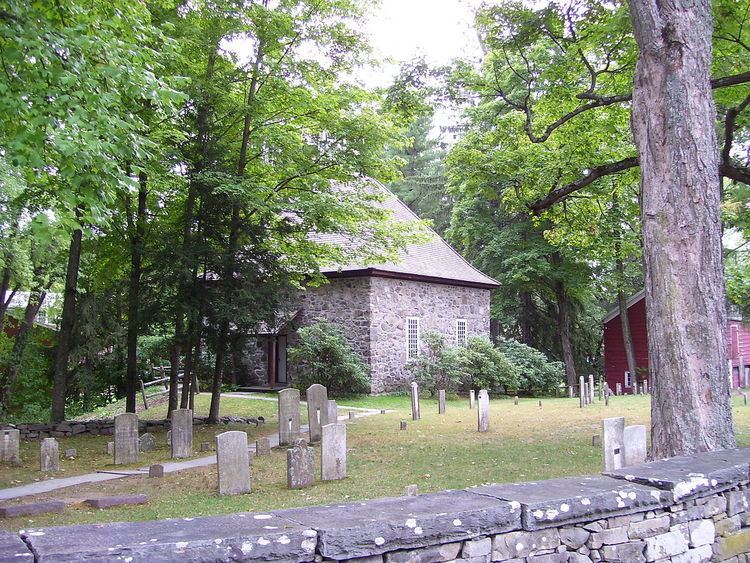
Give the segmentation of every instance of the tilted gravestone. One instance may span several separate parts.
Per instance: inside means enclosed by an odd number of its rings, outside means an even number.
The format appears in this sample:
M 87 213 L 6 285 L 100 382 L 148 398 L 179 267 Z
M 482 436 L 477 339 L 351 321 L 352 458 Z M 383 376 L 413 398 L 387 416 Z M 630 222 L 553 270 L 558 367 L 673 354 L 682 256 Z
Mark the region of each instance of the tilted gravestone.
M 626 467 L 645 463 L 647 458 L 647 433 L 646 426 L 642 425 L 632 425 L 624 427 L 623 438 L 624 455 L 623 466 Z
M 439 390 L 438 393 L 438 413 L 441 414 L 445 414 L 446 412 L 446 405 L 445 390 Z
M 346 424 L 329 424 L 322 427 L 321 448 L 321 480 L 337 480 L 345 478 L 347 470 Z
M 300 393 L 298 389 L 289 388 L 279 391 L 278 396 L 279 432 L 279 445 L 289 445 L 300 436 Z
M 419 420 L 421 417 L 420 411 L 419 392 L 419 388 L 417 382 L 411 382 L 411 394 L 412 416 L 412 420 Z
M 478 432 L 485 432 L 489 430 L 490 419 L 489 400 L 488 390 L 480 390 L 478 394 L 478 400 L 477 398 L 478 407 L 477 411 L 478 415 Z
M 336 423 L 338 420 L 338 411 L 337 404 L 335 400 L 328 400 L 327 405 L 328 411 L 327 415 L 327 419 L 328 423 Z
M 603 465 L 605 471 L 611 471 L 622 468 L 624 463 L 624 417 L 605 418 L 602 422 L 602 433 Z
M 115 416 L 114 420 L 115 424 L 114 447 L 114 462 L 116 465 L 137 463 L 139 452 L 138 419 L 136 414 L 132 413 L 124 413 Z
M 287 450 L 287 484 L 290 489 L 300 489 L 309 487 L 314 484 L 315 463 L 314 456 L 314 448 L 308 447 L 303 440 L 302 442 Z
M 250 492 L 251 488 L 249 470 L 250 463 L 248 450 L 247 433 L 240 431 L 227 431 L 216 436 L 218 488 L 220 495 L 235 495 Z
M 327 389 L 323 385 L 317 384 L 313 384 L 306 390 L 306 396 L 308 415 L 309 437 L 311 442 L 315 442 L 320 441 L 321 435 L 321 426 L 328 424 L 328 404 Z
M 469 405 L 470 409 L 473 409 L 475 405 L 475 389 L 474 391 L 473 389 L 469 391 Z
M 55 438 L 44 438 L 40 445 L 40 471 L 44 472 L 59 471 L 59 444 Z
M 171 458 L 184 458 L 192 456 L 193 428 L 193 414 L 191 409 L 177 409 L 172 411 L 171 422 Z
M 271 447 L 269 438 L 265 437 L 259 438 L 256 442 L 256 455 L 262 456 L 270 455 L 271 451 Z
M 4 429 L 0 434 L 0 462 L 20 463 L 20 431 L 17 429 Z
M 140 450 L 143 452 L 149 452 L 154 450 L 156 446 L 155 437 L 150 433 L 144 433 L 140 438 Z

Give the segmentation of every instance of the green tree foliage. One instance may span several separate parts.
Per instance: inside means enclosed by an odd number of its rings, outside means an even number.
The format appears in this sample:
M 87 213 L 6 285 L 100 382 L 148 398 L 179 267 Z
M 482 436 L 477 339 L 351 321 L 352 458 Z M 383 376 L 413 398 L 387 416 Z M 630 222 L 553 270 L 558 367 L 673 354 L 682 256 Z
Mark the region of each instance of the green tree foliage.
M 510 362 L 508 358 L 485 337 L 472 336 L 467 339 L 466 346 L 460 348 L 459 358 L 460 366 L 464 373 L 463 385 L 470 389 L 486 389 L 490 391 L 494 391 L 514 389 L 518 387 L 519 369 Z
M 460 352 L 455 348 L 448 346 L 445 337 L 442 333 L 434 331 L 428 331 L 421 335 L 422 346 L 420 355 L 410 360 L 405 366 L 405 370 L 409 372 L 413 379 L 419 383 L 421 388 L 428 390 L 432 396 L 437 395 L 438 390 L 444 390 L 449 393 L 455 392 L 461 387 L 464 377 L 460 362 Z
M 512 365 L 518 369 L 518 390 L 528 393 L 536 391 L 549 392 L 559 388 L 560 383 L 564 381 L 564 367 L 561 362 L 551 361 L 541 352 L 531 347 L 511 339 L 502 338 L 497 342 L 497 347 Z
M 299 340 L 296 345 L 288 349 L 288 357 L 295 370 L 293 385 L 302 391 L 306 390 L 310 385 L 317 383 L 327 387 L 329 396 L 338 397 L 366 393 L 370 390 L 367 367 L 362 360 L 353 350 L 338 326 L 324 322 L 318 322 L 306 327 L 300 328 L 298 332 Z

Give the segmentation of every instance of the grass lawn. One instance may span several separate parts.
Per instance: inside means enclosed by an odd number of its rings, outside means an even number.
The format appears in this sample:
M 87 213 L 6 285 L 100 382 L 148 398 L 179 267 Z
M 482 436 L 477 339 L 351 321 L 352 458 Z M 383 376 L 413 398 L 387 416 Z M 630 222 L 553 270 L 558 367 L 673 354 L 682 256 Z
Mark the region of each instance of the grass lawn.
M 625 415 L 627 424 L 649 424 L 649 397 L 613 397 L 608 408 L 598 402 L 582 410 L 577 407 L 577 399 L 542 399 L 542 407 L 538 407 L 538 399 L 522 399 L 517 407 L 511 400 L 495 398 L 491 402 L 491 425 L 489 433 L 476 433 L 476 411 L 469 410 L 467 400 L 448 401 L 447 415 L 438 415 L 436 400 L 422 400 L 422 421 L 411 422 L 409 398 L 403 395 L 357 401 L 339 401 L 346 405 L 393 409 L 397 412 L 361 418 L 348 426 L 348 478 L 337 482 L 318 482 L 309 489 L 293 491 L 286 489 L 286 458 L 284 449 L 275 448 L 271 456 L 255 458 L 251 469 L 253 493 L 232 497 L 219 497 L 216 492 L 215 466 L 176 473 L 157 480 L 139 476 L 68 489 L 37 496 L 38 500 L 61 499 L 70 504 L 64 513 L 38 517 L 0 520 L 0 527 L 14 530 L 34 526 L 210 515 L 240 511 L 261 511 L 298 506 L 342 502 L 403 494 L 405 485 L 417 484 L 421 493 L 493 482 L 531 481 L 570 475 L 598 473 L 601 466 L 601 448 L 591 446 L 592 435 L 600 433 L 601 418 Z M 93 510 L 79 504 L 84 498 L 140 492 L 150 495 L 150 504 L 138 507 Z M 750 407 L 745 407 L 740 397 L 733 400 L 739 445 L 750 445 Z M 237 398 L 239 408 L 258 401 Z M 399 431 L 399 420 L 408 420 L 407 431 Z M 272 423 L 258 429 L 263 433 L 270 432 L 274 420 L 267 418 Z M 31 501 L 27 498 L 6 504 Z M 272 412 L 276 403 L 268 402 Z M 60 448 L 68 447 L 63 439 Z

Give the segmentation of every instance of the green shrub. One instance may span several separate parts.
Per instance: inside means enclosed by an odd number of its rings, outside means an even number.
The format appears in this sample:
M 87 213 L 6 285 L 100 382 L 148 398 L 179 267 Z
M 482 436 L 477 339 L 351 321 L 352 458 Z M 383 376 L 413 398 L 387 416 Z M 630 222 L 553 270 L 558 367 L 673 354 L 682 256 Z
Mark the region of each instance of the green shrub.
M 564 365 L 558 361 L 549 361 L 545 354 L 538 350 L 514 340 L 501 338 L 497 344 L 498 348 L 511 363 L 516 367 L 518 374 L 517 390 L 526 392 L 539 391 L 551 391 L 557 388 L 564 377 Z
M 463 372 L 462 382 L 465 389 L 486 389 L 492 391 L 514 389 L 518 384 L 519 370 L 486 337 L 472 336 L 467 339 L 466 346 L 454 348 L 458 357 L 458 361 Z
M 421 389 L 428 390 L 432 396 L 436 395 L 439 389 L 444 389 L 448 393 L 452 393 L 458 390 L 464 376 L 457 349 L 447 346 L 444 335 L 438 332 L 431 331 L 423 334 L 421 340 L 423 344 L 421 354 L 417 357 L 412 359 L 406 364 L 405 369 L 419 385 Z
M 329 396 L 335 397 L 366 393 L 370 392 L 370 384 L 367 367 L 361 359 L 352 349 L 338 326 L 324 322 L 319 322 L 298 330 L 299 340 L 296 346 L 289 348 L 288 358 L 295 368 L 295 378 L 291 385 L 303 391 L 313 384 L 318 383 L 327 387 Z

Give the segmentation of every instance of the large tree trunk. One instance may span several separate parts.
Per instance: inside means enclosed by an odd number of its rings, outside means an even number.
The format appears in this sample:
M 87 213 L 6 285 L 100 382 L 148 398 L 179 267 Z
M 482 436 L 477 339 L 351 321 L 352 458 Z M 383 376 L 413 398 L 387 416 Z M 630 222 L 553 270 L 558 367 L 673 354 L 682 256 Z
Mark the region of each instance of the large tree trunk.
M 519 317 L 520 338 L 522 343 L 533 347 L 533 335 L 532 331 L 533 317 L 533 303 L 531 293 L 524 291 L 519 293 L 520 306 Z
M 82 229 L 77 229 L 72 232 L 67 265 L 62 315 L 54 364 L 51 417 L 53 423 L 64 420 L 65 414 L 65 405 L 67 386 L 68 362 L 75 316 L 77 284 L 80 260 L 82 237 Z
M 138 204 L 135 219 L 132 218 L 128 209 L 128 218 L 131 242 L 131 265 L 129 279 L 128 306 L 126 381 L 126 412 L 135 413 L 138 372 L 137 344 L 138 340 L 140 300 L 140 287 L 142 268 L 142 260 L 145 231 L 145 221 L 147 197 L 147 180 L 145 172 L 139 172 Z
M 2 330 L 5 314 L 16 291 L 14 289 L 8 297 L 8 291 L 10 284 L 11 271 L 9 266 L 6 266 L 3 270 L 2 279 L 0 282 L 0 332 Z
M 726 324 L 727 320 L 723 274 L 717 141 L 715 135 L 715 112 L 709 80 L 712 30 L 709 0 L 631 0 L 631 14 L 640 53 L 636 70 L 632 125 L 641 165 L 642 206 L 650 373 L 652 378 L 652 455 L 657 458 L 735 446 L 727 374 Z

